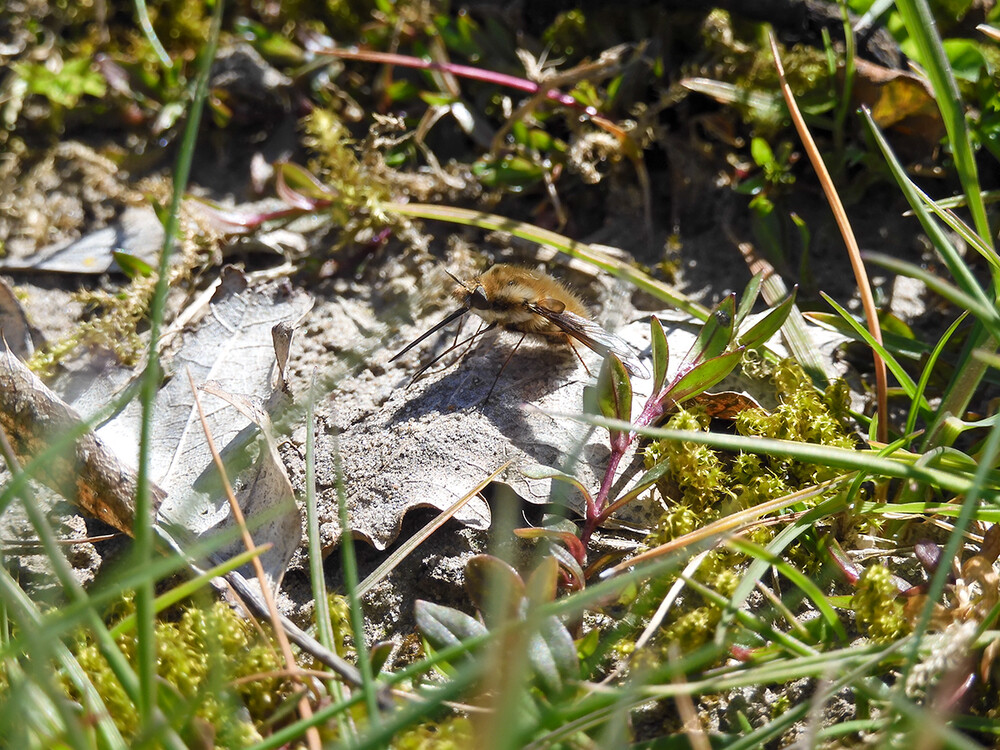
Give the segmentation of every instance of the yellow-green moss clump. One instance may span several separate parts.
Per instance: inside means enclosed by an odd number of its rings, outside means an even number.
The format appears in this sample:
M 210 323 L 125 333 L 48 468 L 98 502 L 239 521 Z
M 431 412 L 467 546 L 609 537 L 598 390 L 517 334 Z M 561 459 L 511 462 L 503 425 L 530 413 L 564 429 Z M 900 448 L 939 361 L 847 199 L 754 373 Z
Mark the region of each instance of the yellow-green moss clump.
M 781 457 L 751 454 L 732 455 L 693 443 L 665 441 L 650 443 L 645 452 L 647 468 L 666 460 L 670 467 L 657 487 L 668 508 L 645 543 L 651 547 L 661 545 L 728 515 L 792 493 L 838 475 L 838 470 Z M 825 393 L 818 394 L 799 364 L 787 359 L 768 374 L 777 391 L 779 405 L 770 413 L 755 408 L 742 411 L 734 420 L 735 431 L 744 436 L 780 439 L 849 449 L 856 445 L 850 431 L 848 388 L 842 381 L 830 386 Z M 689 649 L 708 640 L 721 615 L 717 607 L 688 594 L 665 624 L 661 637 Z M 732 593 L 738 581 L 737 570 L 744 558 L 731 552 L 714 551 L 707 556 L 694 577 L 725 597 Z M 700 406 L 678 410 L 665 425 L 670 429 L 706 431 L 711 420 Z M 769 527 L 759 527 L 746 533 L 749 540 L 765 546 L 774 534 Z
M 875 564 L 866 568 L 857 585 L 851 604 L 856 616 L 856 622 L 872 641 L 879 643 L 891 643 L 910 631 L 909 623 L 904 615 L 904 604 L 898 600 L 899 591 L 887 567 Z
M 303 122 L 306 131 L 304 141 L 314 154 L 308 167 L 330 188 L 336 191 L 337 198 L 328 210 L 334 222 L 343 228 L 342 238 L 335 250 L 349 242 L 366 240 L 366 236 L 390 224 L 390 219 L 382 207 L 392 198 L 387 179 L 389 169 L 373 143 L 363 142 L 359 147 L 355 144 L 339 115 L 330 109 L 316 108 Z
M 396 735 L 390 746 L 394 750 L 464 750 L 475 745 L 472 724 L 467 717 L 449 717 L 439 722 L 422 724 L 404 731 Z
M 182 717 L 182 735 L 200 738 L 201 747 L 208 729 L 214 745 L 220 747 L 244 747 L 262 739 L 254 724 L 268 718 L 288 693 L 280 678 L 265 679 L 234 685 L 234 681 L 248 675 L 272 672 L 283 667 L 272 645 L 262 642 L 246 622 L 226 604 L 218 603 L 206 609 L 186 608 L 176 622 L 157 622 L 156 629 L 158 675 L 162 682 L 161 689 L 172 695 L 175 712 L 169 719 L 172 723 Z M 134 738 L 138 728 L 138 716 L 135 705 L 127 696 L 97 647 L 89 637 L 84 637 L 76 649 L 76 658 L 100 694 L 116 725 L 126 738 Z M 118 645 L 129 660 L 134 662 L 136 644 L 134 632 L 118 638 Z M 75 700 L 80 698 L 67 682 L 66 690 Z

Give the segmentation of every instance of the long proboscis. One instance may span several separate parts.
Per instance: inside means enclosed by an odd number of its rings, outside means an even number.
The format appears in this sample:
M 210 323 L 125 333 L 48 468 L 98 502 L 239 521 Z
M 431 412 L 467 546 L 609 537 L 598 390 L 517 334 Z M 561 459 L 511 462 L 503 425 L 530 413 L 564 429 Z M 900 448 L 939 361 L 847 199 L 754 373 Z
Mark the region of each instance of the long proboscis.
M 390 359 L 390 362 L 394 361 L 403 355 L 411 349 L 442 328 L 448 325 L 469 311 L 467 307 L 461 307 L 451 313 L 438 323 L 407 345 Z
M 412 377 L 410 383 L 411 385 L 415 382 L 431 367 L 453 351 L 494 329 L 498 324 L 493 323 L 483 327 L 461 341 L 457 341 L 431 360 L 422 366 Z

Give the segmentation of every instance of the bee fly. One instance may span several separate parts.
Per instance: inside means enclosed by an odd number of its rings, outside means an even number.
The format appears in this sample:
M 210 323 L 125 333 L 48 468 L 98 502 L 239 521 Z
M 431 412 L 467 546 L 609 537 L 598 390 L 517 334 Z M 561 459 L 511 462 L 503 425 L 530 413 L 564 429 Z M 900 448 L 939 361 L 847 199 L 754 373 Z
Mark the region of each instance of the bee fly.
M 461 306 L 398 352 L 390 361 L 395 360 L 434 333 L 469 312 L 475 313 L 487 325 L 462 341 L 455 343 L 439 356 L 422 367 L 414 376 L 414 381 L 439 359 L 452 350 L 497 327 L 522 335 L 501 368 L 498 378 L 525 337 L 530 334 L 569 344 L 579 359 L 579 354 L 573 345 L 573 339 L 603 356 L 615 353 L 631 375 L 648 378 L 648 372 L 630 346 L 622 339 L 606 331 L 587 316 L 587 311 L 581 299 L 555 279 L 543 272 L 499 263 L 468 282 L 464 282 L 449 274 L 460 286 L 452 293 Z

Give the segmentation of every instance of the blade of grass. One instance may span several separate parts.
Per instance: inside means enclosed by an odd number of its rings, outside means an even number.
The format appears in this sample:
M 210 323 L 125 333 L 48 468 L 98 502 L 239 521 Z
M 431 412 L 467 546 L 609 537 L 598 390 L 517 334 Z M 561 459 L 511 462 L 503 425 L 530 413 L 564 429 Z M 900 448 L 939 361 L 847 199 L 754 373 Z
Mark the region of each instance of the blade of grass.
M 377 690 L 368 653 L 364 624 L 364 617 L 358 585 L 358 572 L 344 486 L 338 437 L 334 433 L 333 443 L 335 479 L 339 518 L 341 533 L 340 538 L 343 578 L 348 600 L 351 625 L 361 680 L 361 688 L 368 713 L 369 728 L 377 727 L 383 724 L 380 715 Z
M 972 485 L 966 492 L 961 505 L 961 510 L 942 552 L 942 560 L 959 560 L 959 549 L 965 542 L 965 533 L 976 514 L 980 499 L 985 497 L 988 477 L 1000 454 L 1000 424 L 992 428 L 979 458 L 980 464 L 974 476 Z M 917 661 L 919 649 L 931 621 L 935 606 L 942 595 L 951 571 L 951 565 L 940 565 L 934 572 L 927 590 L 926 604 L 922 609 L 920 617 L 913 629 L 912 636 L 913 642 L 908 652 L 904 678 L 898 683 L 901 690 Z
M 952 470 L 945 471 L 917 465 L 919 454 L 895 454 L 890 457 L 881 457 L 874 451 L 852 450 L 767 438 L 645 427 L 640 427 L 633 424 L 630 428 L 637 433 L 654 438 L 696 443 L 723 450 L 785 457 L 847 471 L 866 471 L 870 474 L 925 482 L 951 493 L 962 494 L 970 491 L 974 484 L 974 477 Z M 585 414 L 565 414 L 561 416 L 605 428 L 626 429 L 631 423 Z M 1000 499 L 1000 474 L 988 468 L 989 488 L 985 482 L 981 485 L 982 495 L 993 501 Z
M 747 530 L 762 516 L 797 504 L 806 499 L 817 496 L 842 484 L 853 478 L 853 473 L 823 483 L 733 514 L 681 536 L 665 544 L 628 559 L 607 571 L 608 575 L 623 573 L 637 565 L 687 548 L 698 543 L 725 535 L 739 533 Z
M 931 412 L 930 403 L 918 396 L 916 384 L 895 357 L 885 349 L 881 342 L 872 338 L 870 332 L 860 325 L 848 311 L 831 297 L 825 293 L 821 292 L 823 298 L 841 317 L 872 349 L 878 353 L 902 387 L 907 397 L 915 407 L 929 413 Z
M 960 324 L 967 318 L 969 312 L 963 312 L 951 325 L 937 343 L 925 362 L 924 367 L 917 385 L 917 393 L 920 399 L 923 400 L 926 389 L 938 360 Z M 914 433 L 919 410 L 917 406 L 918 402 L 915 398 L 911 405 L 906 424 L 904 434 L 910 435 Z
M 799 362 L 816 384 L 824 387 L 832 381 L 835 374 L 829 357 L 822 354 L 814 344 L 805 319 L 798 306 L 793 304 L 792 309 L 781 330 L 782 337 L 795 360 Z M 738 247 L 752 274 L 764 273 L 762 285 L 762 296 L 769 306 L 777 305 L 789 296 L 789 290 L 783 279 L 769 262 L 761 256 L 750 243 L 740 242 Z
M 763 557 L 756 557 L 749 565 L 731 594 L 716 630 L 715 643 L 721 646 L 727 639 L 727 631 L 736 614 L 741 608 L 754 589 L 757 581 L 761 579 L 771 563 Z M 800 536 L 813 527 L 816 521 L 832 513 L 846 504 L 840 496 L 834 496 L 795 520 L 791 521 L 789 525 L 776 534 L 766 547 L 767 554 L 775 558 L 779 555 Z
M 263 545 L 252 550 L 245 551 L 206 571 L 174 587 L 157 597 L 155 601 L 155 610 L 157 614 L 189 597 L 206 585 L 210 584 L 214 578 L 223 576 L 230 571 L 238 568 L 269 549 L 271 545 Z M 110 631 L 112 637 L 117 638 L 133 630 L 137 625 L 136 613 L 132 613 L 118 622 Z
M 971 135 L 966 118 L 961 94 L 945 53 L 933 14 L 926 0 L 898 0 L 895 5 L 906 27 L 910 41 L 916 45 L 948 134 L 948 141 L 959 177 L 962 184 L 977 233 L 987 243 L 992 236 L 981 192 Z
M 148 12 L 147 3 L 143 0 L 135 0 L 136 15 L 141 29 L 155 54 L 164 68 L 169 69 L 173 68 L 173 62 L 157 36 Z
M 164 239 L 157 270 L 158 275 L 149 309 L 149 354 L 140 389 L 142 409 L 138 463 L 138 484 L 135 503 L 136 511 L 134 538 L 134 565 L 142 569 L 150 565 L 154 552 L 154 513 L 150 474 L 153 440 L 153 409 L 160 378 L 159 351 L 158 344 L 169 288 L 170 261 L 179 230 L 179 211 L 190 174 L 204 102 L 207 96 L 210 67 L 216 55 L 225 1 L 216 0 L 207 40 L 201 52 L 189 115 L 182 138 L 174 173 L 172 198 L 164 227 Z M 157 701 L 155 610 L 155 581 L 148 579 L 136 589 L 136 611 L 138 619 L 138 629 L 136 661 L 139 684 L 138 704 L 142 726 L 151 726 Z
M 973 274 L 921 200 L 912 182 L 897 159 L 868 111 L 862 110 L 864 119 L 869 131 L 883 153 L 889 167 L 933 245 L 940 254 L 958 286 L 962 291 L 976 300 L 980 309 L 993 310 L 993 302 L 980 286 Z M 986 367 L 984 363 L 971 359 L 971 352 L 979 347 L 995 352 L 997 338 L 987 332 L 983 318 L 977 316 L 977 323 L 970 335 L 952 380 L 948 386 L 938 411 L 939 417 L 927 432 L 924 442 L 925 449 L 937 444 L 939 428 L 943 419 L 950 414 L 960 414 L 964 413 L 985 375 Z
M 111 747 L 122 748 L 128 747 L 110 717 L 108 710 L 87 675 L 67 648 L 58 639 L 47 639 L 38 632 L 38 626 L 44 619 L 35 604 L 13 579 L 5 568 L 0 568 L 0 597 L 9 608 L 26 642 L 25 652 L 33 664 L 46 665 L 54 661 L 60 664 L 68 680 L 84 699 L 86 710 L 94 720 L 99 737 Z M 55 682 L 49 669 L 37 669 L 34 675 L 34 683 L 49 700 L 61 717 L 65 730 L 63 738 L 75 747 L 84 748 L 88 747 L 83 741 L 85 733 L 79 717 L 70 710 L 62 690 Z M 5 690 L 9 699 L 13 698 L 11 688 L 15 675 L 11 674 L 11 667 L 17 663 L 11 656 L 4 659 L 5 678 L 10 681 Z M 33 712 L 37 707 L 19 703 L 16 710 Z M 23 680 L 29 677 L 22 672 Z
M 1000 332 L 1000 315 L 988 301 L 982 299 L 977 295 L 970 295 L 957 286 L 949 283 L 927 270 L 889 255 L 875 252 L 866 252 L 865 257 L 873 262 L 898 274 L 914 278 L 925 284 L 928 288 L 977 318 L 988 330 L 992 336 Z
M 315 370 L 312 375 L 306 406 L 305 488 L 306 495 L 307 535 L 309 568 L 316 618 L 316 629 L 319 642 L 331 652 L 336 652 L 336 643 L 329 611 L 328 594 L 323 566 L 323 558 L 317 504 L 315 469 L 315 417 L 314 413 L 316 386 Z M 337 713 L 337 723 L 341 738 L 356 739 L 355 728 L 346 712 Z M 334 700 L 339 703 L 345 696 L 340 683 L 332 680 L 330 687 Z
M 455 207 L 424 204 L 387 203 L 382 206 L 385 211 L 404 215 L 449 222 L 483 229 L 508 232 L 513 235 L 539 244 L 551 246 L 633 284 L 638 288 L 702 321 L 707 321 L 709 313 L 706 308 L 680 295 L 666 284 L 650 277 L 641 271 L 584 243 L 533 225 L 486 212 Z
M 77 580 L 71 567 L 59 545 L 49 522 L 27 485 L 23 485 L 21 493 L 22 504 L 31 525 L 43 547 L 44 553 L 67 597 L 71 602 L 86 606 L 86 619 L 100 651 L 128 698 L 138 706 L 141 696 L 140 680 L 110 634 L 98 613 L 89 600 L 88 594 Z M 171 748 L 180 749 L 184 747 L 183 742 L 163 720 L 158 708 L 154 706 L 153 716 L 148 727 L 157 729 L 156 739 Z M 6 434 L 0 430 L 0 446 L 9 471 L 14 478 L 22 472 L 18 464 Z
M 849 640 L 845 629 L 835 611 L 817 585 L 798 570 L 771 551 L 746 540 L 738 538 L 732 538 L 726 542 L 731 547 L 777 568 L 778 572 L 787 578 L 796 586 L 812 601 L 823 618 L 841 641 L 845 643 Z

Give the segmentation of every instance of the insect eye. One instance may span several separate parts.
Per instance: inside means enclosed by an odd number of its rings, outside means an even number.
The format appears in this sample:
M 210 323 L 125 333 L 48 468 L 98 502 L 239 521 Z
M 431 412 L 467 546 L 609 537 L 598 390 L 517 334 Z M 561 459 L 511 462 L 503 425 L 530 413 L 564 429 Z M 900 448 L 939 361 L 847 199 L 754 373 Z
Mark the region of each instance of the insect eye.
M 468 296 L 468 303 L 472 308 L 481 310 L 489 308 L 489 301 L 486 295 L 484 288 L 480 285 Z

